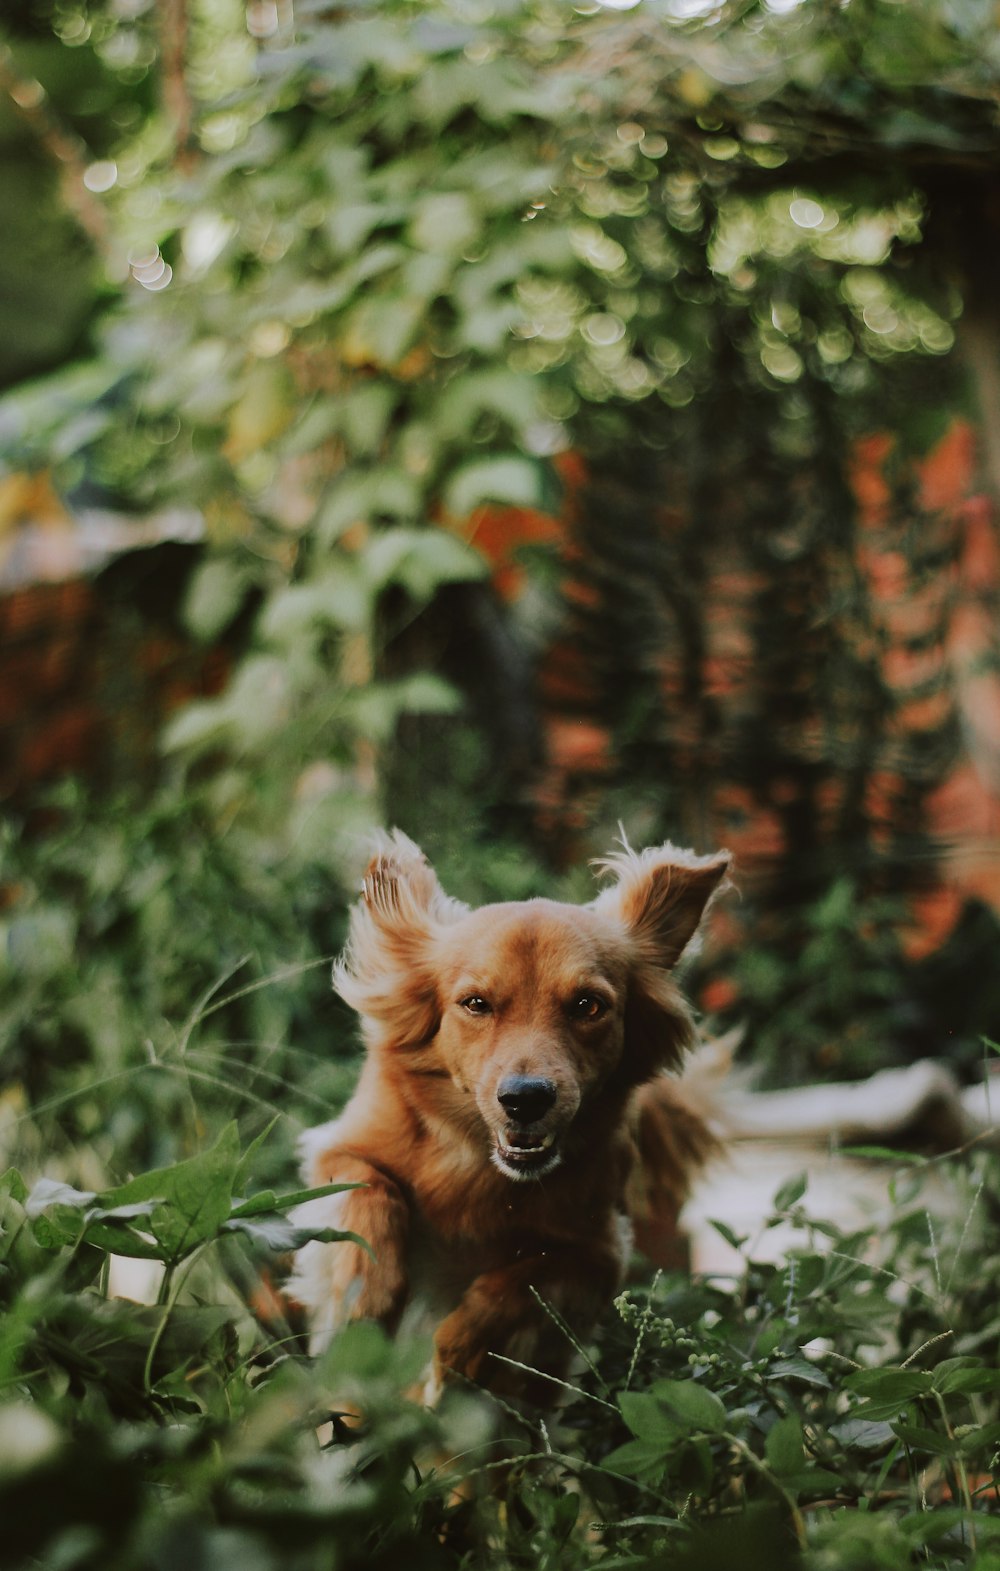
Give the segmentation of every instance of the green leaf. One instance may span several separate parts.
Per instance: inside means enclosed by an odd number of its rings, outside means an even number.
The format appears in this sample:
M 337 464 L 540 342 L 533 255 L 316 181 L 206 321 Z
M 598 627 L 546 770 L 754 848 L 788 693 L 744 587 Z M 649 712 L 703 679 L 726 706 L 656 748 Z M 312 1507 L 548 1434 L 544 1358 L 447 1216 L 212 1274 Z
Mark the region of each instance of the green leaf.
M 242 1152 L 234 1173 L 233 1186 L 234 1191 L 242 1191 L 249 1181 L 254 1162 L 280 1120 L 280 1115 L 276 1114 L 252 1140 Z
M 934 1388 L 934 1376 L 926 1371 L 893 1367 L 892 1368 L 866 1369 L 853 1372 L 845 1378 L 844 1384 L 846 1388 L 861 1395 L 882 1401 L 898 1400 L 902 1403 L 926 1394 Z
M 456 256 L 469 249 L 478 239 L 481 228 L 481 220 L 474 204 L 467 194 L 457 191 L 431 193 L 418 203 L 410 228 L 411 242 L 422 250 Z
M 709 1219 L 709 1223 L 732 1248 L 739 1251 L 748 1240 L 749 1235 L 739 1235 L 727 1224 L 716 1219 Z
M 942 1374 L 941 1367 L 933 1371 L 934 1388 L 943 1395 L 958 1393 L 974 1393 L 1000 1390 L 1000 1370 L 980 1366 L 976 1367 L 970 1366 L 950 1369 Z
M 694 1380 L 679 1381 L 661 1380 L 652 1385 L 651 1392 L 657 1402 L 665 1405 L 678 1420 L 690 1428 L 704 1430 L 714 1434 L 726 1429 L 727 1417 L 725 1406 L 718 1396 Z
M 927 1158 L 914 1153 L 910 1153 L 897 1148 L 892 1148 L 875 1145 L 853 1145 L 839 1148 L 844 1157 L 873 1160 L 883 1162 L 889 1161 L 898 1166 L 909 1165 L 920 1166 L 927 1165 Z
M 398 293 L 380 293 L 376 298 L 366 299 L 354 308 L 347 323 L 344 342 L 344 352 L 350 364 L 388 369 L 398 365 L 416 338 L 425 310 L 424 301 Z
M 949 1455 L 955 1450 L 955 1442 L 949 1439 L 947 1435 L 931 1429 L 897 1420 L 892 1426 L 894 1433 L 912 1449 L 936 1455 Z
M 16 1168 L 10 1166 L 0 1177 L 0 1194 L 6 1194 L 19 1204 L 24 1205 L 28 1195 L 28 1189 L 22 1176 Z
M 436 428 L 453 440 L 468 433 L 483 413 L 496 415 L 515 431 L 522 431 L 538 414 L 537 390 L 533 379 L 503 366 L 486 370 L 480 369 L 456 376 L 450 382 L 438 401 L 435 413 Z
M 400 396 L 398 388 L 391 382 L 383 380 L 366 383 L 354 389 L 343 398 L 340 410 L 340 425 L 353 456 L 364 458 L 374 456 L 381 447 Z
M 788 1179 L 779 1189 L 774 1196 L 773 1207 L 776 1212 L 784 1212 L 789 1210 L 798 1203 L 806 1192 L 808 1181 L 808 1176 L 805 1172 Z
M 381 532 L 371 543 L 364 554 L 364 569 L 372 588 L 382 590 L 392 582 L 403 588 L 417 601 L 428 601 L 440 586 L 450 583 L 481 580 L 489 570 L 483 558 L 469 546 L 451 534 L 439 528 L 410 529 L 398 527 Z
M 230 556 L 208 559 L 201 564 L 192 577 L 185 597 L 182 614 L 186 626 L 196 639 L 208 643 L 218 638 L 235 618 L 244 602 L 249 582 L 246 570 Z
M 354 524 L 387 518 L 412 520 L 421 516 L 425 509 L 424 493 L 414 478 L 401 470 L 381 467 L 377 472 L 351 472 L 339 481 L 320 509 L 317 522 L 317 534 L 322 544 L 330 545 Z
M 233 1216 L 222 1224 L 221 1232 L 242 1234 L 257 1245 L 275 1253 L 290 1253 L 313 1241 L 328 1243 L 337 1242 L 352 1242 L 375 1258 L 370 1245 L 356 1233 L 327 1226 L 314 1226 L 296 1223 L 279 1212 L 257 1214 L 251 1217 Z
M 367 1187 L 362 1183 L 333 1183 L 299 1190 L 278 1196 L 271 1190 L 261 1191 L 248 1199 L 233 1206 L 230 1213 L 230 1219 L 247 1218 L 268 1211 L 285 1211 L 297 1205 L 330 1195 Z
M 622 1392 L 618 1399 L 620 1410 L 627 1426 L 638 1439 L 662 1446 L 671 1446 L 683 1437 L 684 1431 L 676 1421 L 650 1393 Z
M 915 1545 L 928 1545 L 955 1534 L 957 1530 L 967 1530 L 970 1524 L 970 1514 L 962 1507 L 937 1505 L 931 1510 L 925 1509 L 905 1515 L 900 1522 L 900 1526 Z M 974 1520 L 978 1537 L 994 1537 L 1000 1530 L 1000 1522 L 977 1511 Z
M 537 463 L 524 457 L 511 455 L 472 461 L 458 469 L 445 489 L 444 502 L 449 512 L 459 517 L 467 516 L 480 503 L 488 501 L 529 508 L 540 506 L 542 491 L 540 470 Z
M 765 1457 L 768 1464 L 778 1476 L 795 1474 L 801 1471 L 805 1458 L 801 1421 L 796 1414 L 789 1414 L 777 1421 L 768 1432 L 765 1438 Z
M 666 1458 L 663 1446 L 644 1440 L 636 1439 L 625 1443 L 603 1458 L 601 1465 L 609 1471 L 651 1481 L 663 1474 L 666 1464 Z
M 817 1388 L 829 1389 L 831 1383 L 825 1372 L 809 1359 L 795 1356 L 776 1360 L 769 1367 L 767 1376 L 768 1380 L 787 1379 L 797 1380 Z
M 101 1197 L 102 1205 L 119 1206 L 150 1200 L 156 1202 L 149 1218 L 149 1230 L 158 1244 L 161 1258 L 168 1263 L 175 1263 L 217 1234 L 230 1214 L 232 1187 L 240 1165 L 239 1138 L 235 1122 L 226 1125 L 214 1145 L 208 1150 L 171 1167 L 145 1173 Z
M 71 908 L 62 909 L 54 905 L 37 905 L 27 914 L 12 921 L 7 930 L 6 959 L 10 967 L 23 977 L 43 979 L 65 971 L 72 964 L 77 933 L 77 924 Z
M 850 1417 L 830 1425 L 830 1433 L 847 1448 L 856 1448 L 863 1451 L 871 1451 L 882 1450 L 896 1439 L 892 1426 L 887 1421 L 868 1421 L 862 1418 Z
M 269 596 L 257 624 L 261 637 L 276 645 L 293 645 L 304 636 L 330 628 L 360 629 L 366 626 L 371 610 L 371 592 L 356 565 L 351 562 L 340 562 L 336 569 L 311 581 L 286 587 Z

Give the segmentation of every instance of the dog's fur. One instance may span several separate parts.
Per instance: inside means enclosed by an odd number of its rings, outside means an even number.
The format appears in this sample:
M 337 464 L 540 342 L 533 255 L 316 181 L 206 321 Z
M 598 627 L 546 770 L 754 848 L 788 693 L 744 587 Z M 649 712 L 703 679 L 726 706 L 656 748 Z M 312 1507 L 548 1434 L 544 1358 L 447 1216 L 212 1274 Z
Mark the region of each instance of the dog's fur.
M 351 1230 L 371 1244 L 372 1256 L 353 1243 L 310 1243 L 299 1254 L 290 1292 L 307 1308 L 316 1352 L 348 1320 L 369 1316 L 393 1331 L 419 1317 L 434 1332 L 435 1368 L 428 1395 L 451 1373 L 469 1378 L 505 1395 L 550 1405 L 573 1351 L 560 1319 L 582 1338 L 622 1283 L 633 1220 L 641 1245 L 671 1232 L 692 1171 L 713 1144 L 708 1128 L 668 1071 L 676 1069 L 693 1036 L 692 1019 L 672 972 L 730 867 L 727 852 L 702 858 L 668 845 L 636 854 L 626 848 L 601 864 L 615 882 L 582 908 L 542 899 L 469 909 L 445 895 L 419 849 L 398 831 L 383 841 L 365 876 L 345 955 L 334 970 L 335 987 L 362 1018 L 368 1053 L 355 1093 L 341 1117 L 304 1137 L 308 1183 L 357 1182 L 364 1187 L 308 1203 L 308 1221 Z

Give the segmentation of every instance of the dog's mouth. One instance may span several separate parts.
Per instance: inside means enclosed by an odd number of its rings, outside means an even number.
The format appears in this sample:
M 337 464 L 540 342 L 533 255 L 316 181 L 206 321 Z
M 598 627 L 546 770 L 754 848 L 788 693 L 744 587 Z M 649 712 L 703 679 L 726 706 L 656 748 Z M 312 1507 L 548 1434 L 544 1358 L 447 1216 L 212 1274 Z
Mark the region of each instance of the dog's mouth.
M 560 1163 L 561 1157 L 554 1133 L 533 1133 L 528 1130 L 518 1129 L 509 1136 L 497 1135 L 492 1158 L 494 1163 L 505 1176 L 518 1180 L 526 1178 L 538 1178 L 553 1170 Z

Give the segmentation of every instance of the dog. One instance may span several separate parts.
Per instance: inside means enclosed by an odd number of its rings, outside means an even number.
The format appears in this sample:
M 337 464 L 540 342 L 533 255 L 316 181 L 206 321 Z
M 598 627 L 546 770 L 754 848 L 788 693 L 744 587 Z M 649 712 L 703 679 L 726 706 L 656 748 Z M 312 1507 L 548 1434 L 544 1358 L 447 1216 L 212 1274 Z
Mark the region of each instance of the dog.
M 310 1186 L 338 1182 L 363 1186 L 305 1203 L 300 1219 L 352 1232 L 368 1244 L 311 1242 L 299 1251 L 288 1292 L 305 1309 L 315 1355 L 347 1321 L 370 1317 L 394 1334 L 404 1328 L 432 1330 L 435 1355 L 424 1398 L 434 1402 L 447 1380 L 468 1380 L 521 1405 L 552 1407 L 574 1353 L 622 1284 L 634 1231 L 652 1253 L 673 1232 L 690 1177 L 715 1143 L 709 1126 L 672 1075 L 695 1036 L 692 1015 L 675 978 L 675 967 L 729 873 L 728 852 L 702 857 L 667 844 L 635 854 L 628 846 L 598 864 L 613 881 L 588 904 L 576 906 L 541 898 L 471 909 L 446 895 L 418 847 L 397 830 L 382 840 L 365 876 L 333 985 L 360 1016 L 368 1053 L 354 1094 L 341 1116 L 304 1136 L 305 1177 Z

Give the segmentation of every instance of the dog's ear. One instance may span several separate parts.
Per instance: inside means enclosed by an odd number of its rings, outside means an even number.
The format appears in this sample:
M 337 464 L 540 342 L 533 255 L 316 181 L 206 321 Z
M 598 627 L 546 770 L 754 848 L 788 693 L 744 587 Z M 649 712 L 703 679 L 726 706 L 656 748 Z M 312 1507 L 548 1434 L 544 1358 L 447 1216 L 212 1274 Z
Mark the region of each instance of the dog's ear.
M 364 1019 L 370 1039 L 401 1047 L 419 1046 L 436 1031 L 438 1007 L 432 958 L 434 943 L 444 929 L 468 909 L 447 896 L 419 848 L 397 829 L 379 840 L 361 883 L 361 899 L 352 911 L 348 943 L 343 957 L 334 965 L 333 986 Z
M 613 853 L 597 864 L 599 869 L 614 874 L 616 882 L 593 902 L 597 910 L 616 914 L 643 955 L 650 963 L 668 969 L 674 966 L 693 937 L 712 898 L 722 889 L 731 864 L 731 855 L 725 851 L 702 857 L 668 843 L 636 854 L 628 846 L 621 853 Z
M 732 858 L 727 851 L 704 857 L 668 844 L 637 853 L 627 847 L 598 863 L 601 869 L 614 875 L 616 882 L 593 901 L 593 908 L 617 922 L 625 931 L 630 951 L 630 977 L 626 1019 L 626 1069 L 639 1081 L 661 1069 L 676 1064 L 695 1034 L 690 1011 L 672 974 L 678 961 L 695 934 L 712 899 L 725 885 Z

